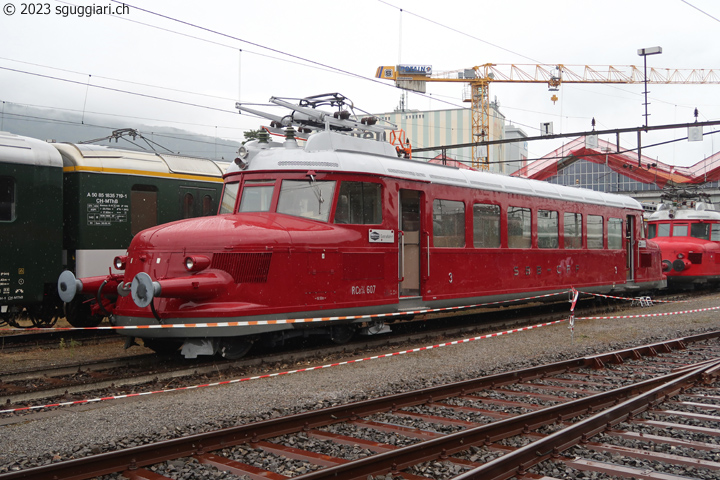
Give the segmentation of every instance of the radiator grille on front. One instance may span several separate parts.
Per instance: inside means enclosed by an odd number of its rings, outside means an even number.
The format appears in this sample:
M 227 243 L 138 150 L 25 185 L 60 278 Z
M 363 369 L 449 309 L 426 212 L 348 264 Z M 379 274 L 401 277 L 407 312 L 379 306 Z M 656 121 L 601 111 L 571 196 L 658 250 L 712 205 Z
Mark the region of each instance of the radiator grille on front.
M 235 283 L 266 283 L 268 275 L 272 253 L 217 253 L 212 256 L 211 268 L 223 270 L 230 274 L 233 278 Z
M 691 263 L 692 264 L 702 264 L 702 259 L 703 255 L 702 252 L 694 252 L 688 254 L 688 259 Z

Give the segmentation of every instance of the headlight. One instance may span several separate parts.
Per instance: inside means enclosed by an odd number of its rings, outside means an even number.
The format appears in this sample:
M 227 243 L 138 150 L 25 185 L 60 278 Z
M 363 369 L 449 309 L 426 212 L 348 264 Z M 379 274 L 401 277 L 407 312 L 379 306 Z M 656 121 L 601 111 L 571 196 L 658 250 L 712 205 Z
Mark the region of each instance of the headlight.
M 113 264 L 116 270 L 125 270 L 127 261 L 127 256 L 116 256 L 114 259 Z
M 684 259 L 684 257 L 685 257 L 683 253 L 679 253 L 677 256 L 678 259 Z
M 206 268 L 210 265 L 210 258 L 200 255 L 192 255 L 194 256 L 189 256 L 184 259 L 184 265 L 187 271 L 192 272 L 197 272 L 202 270 Z

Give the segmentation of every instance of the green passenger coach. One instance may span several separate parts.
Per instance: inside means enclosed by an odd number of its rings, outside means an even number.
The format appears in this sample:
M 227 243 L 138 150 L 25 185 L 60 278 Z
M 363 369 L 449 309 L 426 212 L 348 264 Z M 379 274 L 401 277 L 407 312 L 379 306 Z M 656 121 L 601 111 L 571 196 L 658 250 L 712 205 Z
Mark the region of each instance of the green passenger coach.
M 53 273 L 62 270 L 61 254 L 62 248 L 62 223 L 63 163 L 59 152 L 52 145 L 36 139 L 0 132 L 0 319 L 7 320 L 19 309 L 27 305 L 27 315 L 36 318 L 53 316 L 57 303 L 45 299 L 57 297 Z
M 51 143 L 5 133 L 0 133 L 0 235 L 3 245 L 0 267 L 0 320 L 20 327 L 19 318 L 27 317 L 33 326 L 51 325 L 63 314 L 73 326 L 96 326 L 104 315 L 91 315 L 89 304 L 84 297 L 66 306 L 65 313 L 56 291 L 57 275 L 66 268 L 83 277 L 108 274 L 108 267 L 116 256 L 123 255 L 133 236 L 145 228 L 181 219 L 216 214 L 225 166 L 212 160 L 151 152 L 142 152 L 92 145 L 65 143 Z M 113 296 L 117 292 L 102 292 Z

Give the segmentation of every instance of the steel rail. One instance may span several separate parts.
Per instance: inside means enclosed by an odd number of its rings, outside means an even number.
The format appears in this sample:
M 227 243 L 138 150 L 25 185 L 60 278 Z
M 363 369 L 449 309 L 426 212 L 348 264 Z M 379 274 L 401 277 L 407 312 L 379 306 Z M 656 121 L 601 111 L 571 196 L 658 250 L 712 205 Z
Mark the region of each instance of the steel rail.
M 176 458 L 202 454 L 244 443 L 256 443 L 265 439 L 359 418 L 384 411 L 389 412 L 450 397 L 467 394 L 483 389 L 532 380 L 581 368 L 600 368 L 606 363 L 620 363 L 624 360 L 656 355 L 658 350 L 684 349 L 686 344 L 720 337 L 720 330 L 695 336 L 687 337 L 534 367 L 373 399 L 328 408 L 165 441 L 0 475 L 0 480 L 57 478 L 79 480 L 101 475 L 130 470 Z M 325 478 L 366 479 L 368 475 L 400 470 L 426 459 L 437 459 L 466 449 L 472 445 L 481 445 L 521 433 L 548 423 L 590 413 L 600 408 L 606 408 L 615 403 L 619 395 L 628 398 L 641 392 L 658 386 L 669 379 L 683 376 L 683 370 L 665 376 L 534 412 L 499 421 L 418 444 L 296 477 L 305 480 Z
M 707 382 L 707 375 L 717 376 L 716 370 L 720 364 L 720 359 L 715 359 L 712 363 L 703 365 L 682 376 L 672 379 L 646 392 L 629 399 L 620 404 L 539 440 L 489 462 L 475 469 L 457 476 L 454 480 L 504 480 L 515 475 L 523 475 L 528 468 L 560 453 L 619 423 L 626 421 L 673 396 L 690 385 Z M 665 377 L 676 377 L 680 372 L 674 372 Z

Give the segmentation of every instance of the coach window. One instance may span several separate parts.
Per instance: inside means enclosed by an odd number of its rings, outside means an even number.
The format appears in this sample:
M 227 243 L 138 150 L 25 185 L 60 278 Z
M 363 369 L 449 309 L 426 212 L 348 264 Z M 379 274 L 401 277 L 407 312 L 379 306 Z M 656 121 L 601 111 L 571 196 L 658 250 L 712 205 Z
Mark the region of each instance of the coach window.
M 559 248 L 559 229 L 558 212 L 556 211 L 538 210 L 538 248 Z
M 192 218 L 194 215 L 194 196 L 190 193 L 185 193 L 183 200 L 183 218 L 187 219 L 188 218 Z
M 5 176 L 0 176 L 0 221 L 11 221 L 15 219 L 15 182 L 14 178 Z
M 567 249 L 578 249 L 582 248 L 582 214 L 576 213 L 570 213 L 566 212 L 564 215 L 564 247 Z
M 486 204 L 475 204 L 473 207 L 473 239 L 474 247 L 479 248 L 500 248 L 500 208 L 498 205 Z
M 614 218 L 610 218 L 608 221 L 608 249 L 616 249 L 614 250 L 622 249 L 622 227 L 623 223 L 622 219 Z
M 134 235 L 143 230 L 149 228 L 158 224 L 157 217 L 158 212 L 157 205 L 157 187 L 150 185 L 133 185 L 131 189 L 130 210 L 131 208 L 131 235 Z
M 269 211 L 271 204 L 274 187 L 274 181 L 270 180 L 246 180 L 243 185 L 243 189 L 238 212 L 264 212 Z
M 465 207 L 463 202 L 439 199 L 435 199 L 433 203 L 433 245 L 436 247 L 463 247 L 465 244 Z
M 587 249 L 600 249 L 604 248 L 603 239 L 604 234 L 603 229 L 603 216 L 589 215 L 587 217 Z
M 531 248 L 531 211 L 529 208 L 515 207 L 508 207 L 507 218 L 508 216 L 508 248 Z
M 277 209 L 278 213 L 286 214 L 326 222 L 328 219 L 332 202 L 336 181 L 316 181 L 313 177 L 308 180 L 283 180 L 281 186 Z
M 675 237 L 684 237 L 688 236 L 688 224 L 674 224 L 672 228 L 672 236 Z
M 377 183 L 365 182 L 342 181 L 340 186 L 334 220 L 335 224 L 372 224 L 376 225 L 382 223 L 381 185 Z
M 209 195 L 204 195 L 203 198 L 203 205 L 202 216 L 210 216 L 214 214 L 212 197 Z

